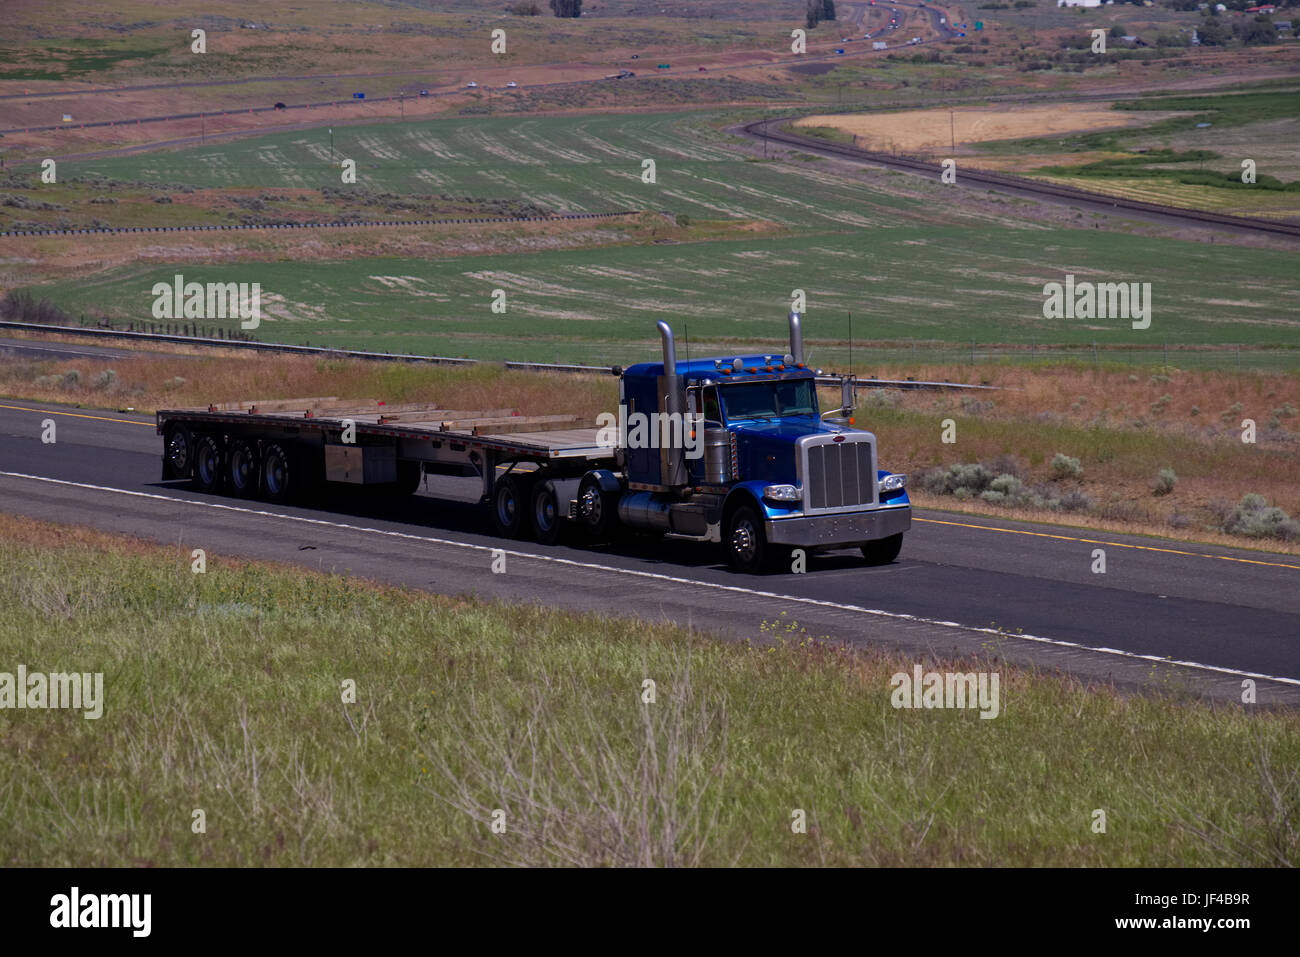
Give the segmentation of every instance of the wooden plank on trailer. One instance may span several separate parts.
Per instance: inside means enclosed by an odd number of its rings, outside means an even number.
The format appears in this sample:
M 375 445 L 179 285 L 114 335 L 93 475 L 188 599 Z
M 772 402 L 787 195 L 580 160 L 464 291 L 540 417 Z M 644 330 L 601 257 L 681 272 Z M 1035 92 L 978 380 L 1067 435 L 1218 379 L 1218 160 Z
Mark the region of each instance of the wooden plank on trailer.
M 256 413 L 303 412 L 310 410 L 314 414 L 327 413 L 332 415 L 342 413 L 373 414 L 382 409 L 378 400 L 356 399 L 343 400 L 336 397 L 317 397 L 313 398 L 280 399 L 274 400 L 242 400 L 237 402 L 219 403 L 212 404 L 215 411 L 226 412 L 245 412 L 252 411 Z M 207 407 L 195 409 L 194 411 L 209 411 Z
M 378 410 L 378 414 L 395 421 L 401 421 L 405 424 L 417 425 L 422 423 L 438 426 L 448 420 L 459 421 L 469 419 L 510 418 L 514 410 L 510 408 L 487 410 L 452 410 L 433 407 L 423 407 L 416 409 L 412 409 L 405 413 L 399 411 L 396 415 L 385 409 Z M 436 413 L 431 415 L 424 413 Z
M 477 420 L 464 420 L 450 424 L 452 429 L 470 429 L 474 435 L 497 433 L 503 434 L 529 430 L 539 425 L 557 425 L 578 422 L 578 417 L 570 415 L 552 415 L 548 416 L 521 416 L 505 418 L 489 418 Z
M 480 436 L 487 439 L 497 439 L 514 444 L 531 445 L 550 451 L 562 449 L 588 449 L 597 447 L 598 429 L 579 429 L 525 433 L 492 434 Z

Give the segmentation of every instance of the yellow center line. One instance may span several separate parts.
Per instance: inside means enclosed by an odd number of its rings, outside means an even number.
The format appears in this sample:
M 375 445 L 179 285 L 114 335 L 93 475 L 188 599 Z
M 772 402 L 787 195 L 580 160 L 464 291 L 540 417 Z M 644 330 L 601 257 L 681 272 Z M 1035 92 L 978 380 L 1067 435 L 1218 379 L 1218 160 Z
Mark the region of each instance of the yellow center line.
M 133 424 L 153 428 L 157 425 L 153 422 L 140 422 L 133 420 L 120 419 L 79 413 L 34 409 L 0 404 L 0 409 L 6 409 L 50 415 L 58 415 L 84 418 L 126 424 Z
M 1195 557 L 1203 557 L 1256 565 L 1296 569 L 1300 570 L 1300 565 L 1256 560 L 1175 549 L 1073 537 L 1063 535 L 997 527 L 958 522 L 919 518 L 914 516 L 912 521 L 1031 536 L 1083 543 L 1104 545 Z

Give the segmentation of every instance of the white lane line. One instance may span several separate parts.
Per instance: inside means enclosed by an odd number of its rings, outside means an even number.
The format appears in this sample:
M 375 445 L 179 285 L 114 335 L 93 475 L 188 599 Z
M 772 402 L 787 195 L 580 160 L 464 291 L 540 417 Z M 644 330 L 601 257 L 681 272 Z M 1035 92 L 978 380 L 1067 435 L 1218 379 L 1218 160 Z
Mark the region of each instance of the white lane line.
M 783 601 L 990 635 L 1006 639 L 1017 639 L 1058 647 L 1192 668 L 1223 674 L 1300 686 L 1300 679 L 1275 676 L 1177 659 L 1136 653 L 1119 649 L 1094 647 L 1075 642 L 1021 633 L 1011 634 L 995 629 L 836 602 L 701 581 L 658 573 L 617 567 L 470 543 L 292 515 L 214 502 L 207 502 L 152 493 L 108 487 L 16 472 L 0 471 L 0 476 L 43 482 L 52 484 L 247 514 L 483 552 L 501 552 L 507 555 L 560 565 Z

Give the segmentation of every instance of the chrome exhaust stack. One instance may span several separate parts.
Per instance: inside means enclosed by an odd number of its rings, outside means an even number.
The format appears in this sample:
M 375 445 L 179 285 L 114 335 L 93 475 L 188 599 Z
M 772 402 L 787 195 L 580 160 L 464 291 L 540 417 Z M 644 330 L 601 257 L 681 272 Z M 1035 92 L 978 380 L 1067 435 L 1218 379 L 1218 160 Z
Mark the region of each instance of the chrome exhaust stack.
M 804 360 L 800 317 L 800 313 L 791 311 L 789 315 L 789 326 L 790 354 L 796 364 L 802 364 Z
M 663 398 L 662 411 L 668 415 L 661 418 L 660 451 L 661 480 L 664 485 L 676 487 L 685 486 L 688 482 L 684 444 L 667 440 L 674 434 L 673 422 L 678 424 L 684 442 L 684 431 L 690 427 L 683 414 L 685 405 L 681 379 L 677 372 L 674 332 L 668 323 L 661 320 L 657 324 L 662 340 L 663 366 L 664 371 L 660 391 Z

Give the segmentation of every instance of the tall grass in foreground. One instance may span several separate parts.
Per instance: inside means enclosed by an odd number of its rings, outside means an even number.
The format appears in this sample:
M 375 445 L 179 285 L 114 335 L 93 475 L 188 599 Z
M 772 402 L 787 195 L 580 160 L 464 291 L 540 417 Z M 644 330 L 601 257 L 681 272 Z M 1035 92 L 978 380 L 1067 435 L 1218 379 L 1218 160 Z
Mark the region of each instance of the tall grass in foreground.
M 928 670 L 999 670 L 1002 714 L 984 721 L 976 711 L 894 710 L 888 680 L 913 660 L 829 647 L 785 617 L 755 632 L 752 642 L 729 643 L 668 625 L 442 598 L 348 579 L 209 556 L 206 574 L 191 573 L 189 552 L 9 517 L 0 531 L 0 671 L 103 671 L 107 704 L 99 721 L 68 711 L 0 710 L 0 863 L 7 865 L 731 865 L 1293 865 L 1300 860 L 1300 721 L 1295 714 L 1208 706 L 1175 688 L 1133 697 L 1000 663 L 993 643 L 984 662 L 922 662 Z M 791 831 L 795 809 L 806 812 L 807 834 Z M 641 701 L 646 678 L 656 681 L 654 705 Z M 1106 833 L 1091 830 L 1096 809 L 1106 811 Z M 356 703 L 341 701 L 347 680 L 356 682 Z M 490 828 L 497 810 L 505 811 L 505 834 Z M 206 832 L 193 833 L 196 809 L 204 811 Z

